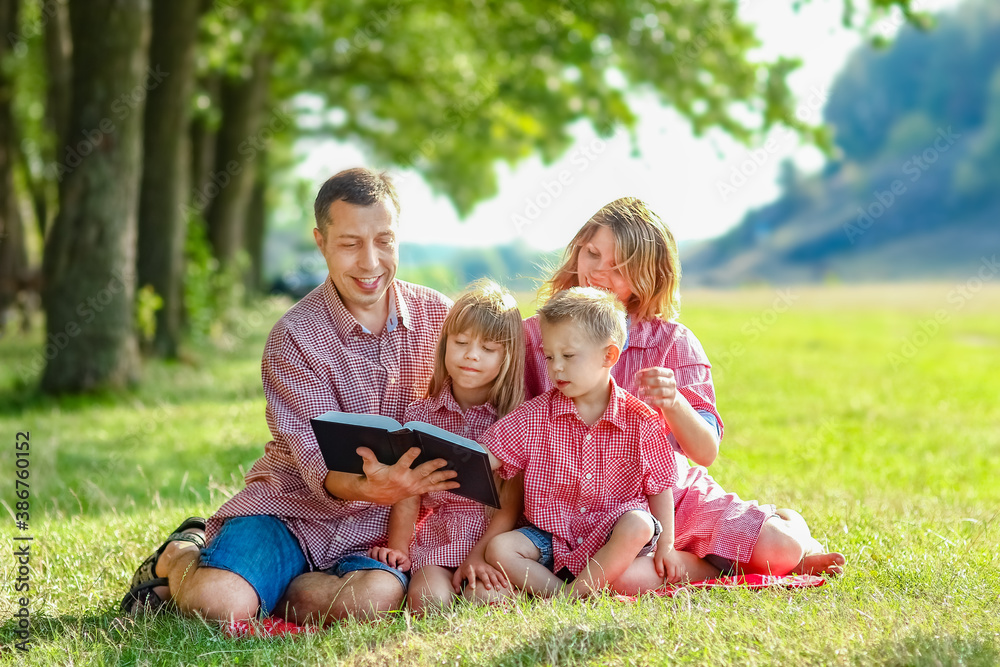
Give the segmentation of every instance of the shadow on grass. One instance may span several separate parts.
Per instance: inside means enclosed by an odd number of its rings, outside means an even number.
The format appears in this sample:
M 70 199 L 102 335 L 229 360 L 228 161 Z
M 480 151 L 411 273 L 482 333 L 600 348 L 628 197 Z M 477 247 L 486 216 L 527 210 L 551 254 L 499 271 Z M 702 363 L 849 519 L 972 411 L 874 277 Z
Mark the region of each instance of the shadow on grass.
M 620 646 L 625 634 L 622 628 L 614 627 L 603 627 L 594 629 L 577 625 L 556 628 L 538 637 L 511 647 L 502 655 L 487 663 L 498 667 L 515 666 L 530 664 L 547 664 L 556 665 L 580 662 L 585 658 L 599 662 L 600 656 L 608 652 L 614 651 Z
M 232 638 L 225 635 L 218 624 L 180 616 L 169 612 L 150 617 L 120 617 L 115 607 L 101 614 L 71 615 L 52 617 L 32 615 L 29 652 L 23 653 L 13 647 L 23 639 L 17 635 L 17 619 L 10 619 L 0 627 L 0 637 L 6 654 L 8 647 L 16 654 L 31 659 L 19 661 L 25 664 L 58 664 L 87 663 L 141 665 L 166 664 L 227 665 L 272 665 L 287 662 L 291 656 L 296 664 L 312 663 L 318 659 L 330 664 L 338 663 L 351 654 L 392 640 L 406 628 L 394 618 L 374 623 L 352 623 L 332 626 L 315 634 L 279 637 L 251 638 Z
M 994 636 L 992 640 L 980 637 L 968 636 L 939 635 L 923 632 L 892 641 L 887 641 L 877 645 L 870 650 L 858 653 L 853 661 L 859 664 L 877 664 L 890 666 L 909 667 L 952 665 L 962 665 L 966 667 L 994 667 L 1000 664 L 1000 638 Z

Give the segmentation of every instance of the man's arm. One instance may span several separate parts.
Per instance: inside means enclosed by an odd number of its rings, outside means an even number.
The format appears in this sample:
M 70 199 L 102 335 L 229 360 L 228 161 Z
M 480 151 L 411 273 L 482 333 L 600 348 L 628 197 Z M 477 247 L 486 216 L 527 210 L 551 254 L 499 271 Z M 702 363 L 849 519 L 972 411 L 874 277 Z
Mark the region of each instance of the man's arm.
M 405 498 L 435 490 L 446 490 L 457 487 L 457 483 L 449 481 L 456 474 L 451 471 L 438 471 L 447 463 L 441 459 L 428 462 L 411 470 L 410 466 L 420 451 L 413 448 L 391 466 L 380 464 L 368 448 L 358 448 L 364 460 L 364 476 L 329 471 L 324 462 L 309 421 L 311 417 L 341 408 L 328 383 L 321 379 L 311 367 L 296 343 L 287 331 L 276 331 L 268 341 L 262 365 L 263 388 L 267 402 L 267 419 L 274 441 L 288 450 L 300 475 L 313 494 L 331 501 L 360 501 L 391 505 Z

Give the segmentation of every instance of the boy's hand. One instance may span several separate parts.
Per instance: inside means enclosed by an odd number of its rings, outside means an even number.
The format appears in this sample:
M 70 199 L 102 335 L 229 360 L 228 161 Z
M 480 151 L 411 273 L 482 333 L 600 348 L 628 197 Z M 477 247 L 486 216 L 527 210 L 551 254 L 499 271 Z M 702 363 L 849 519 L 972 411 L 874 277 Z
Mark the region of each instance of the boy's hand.
M 661 367 L 650 367 L 637 372 L 635 377 L 638 388 L 638 397 L 649 405 L 662 413 L 669 412 L 676 404 L 678 395 L 676 378 L 672 369 Z
M 677 552 L 672 546 L 668 547 L 659 543 L 653 556 L 655 569 L 658 576 L 664 578 L 665 583 L 677 583 L 685 578 L 687 571 L 682 559 Z
M 371 547 L 368 553 L 368 557 L 372 558 L 401 571 L 405 572 L 409 570 L 411 565 L 410 560 L 407 554 L 401 551 L 387 547 Z
M 499 588 L 505 588 L 508 584 L 507 580 L 502 572 L 486 562 L 482 555 L 471 553 L 455 571 L 452 580 L 452 586 L 456 593 L 461 593 L 461 581 L 467 578 L 470 589 L 475 590 L 478 581 L 489 591 Z

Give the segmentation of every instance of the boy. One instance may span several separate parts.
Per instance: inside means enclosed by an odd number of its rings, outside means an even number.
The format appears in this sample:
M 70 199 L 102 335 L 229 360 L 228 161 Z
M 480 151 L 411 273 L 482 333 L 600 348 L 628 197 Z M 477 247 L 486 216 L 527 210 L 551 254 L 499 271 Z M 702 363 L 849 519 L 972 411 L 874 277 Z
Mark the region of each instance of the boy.
M 626 341 L 626 312 L 615 296 L 599 289 L 577 287 L 558 293 L 539 310 L 545 361 L 555 388 L 527 402 L 492 427 L 481 442 L 490 451 L 502 477 L 509 479 L 523 472 L 525 516 L 531 525 L 493 538 L 487 548 L 487 561 L 504 571 L 513 585 L 536 595 L 584 597 L 607 586 L 620 593 L 633 594 L 688 577 L 698 577 L 708 565 L 695 556 L 673 550 L 673 487 L 677 480 L 677 467 L 659 417 L 650 407 L 617 386 L 610 373 Z

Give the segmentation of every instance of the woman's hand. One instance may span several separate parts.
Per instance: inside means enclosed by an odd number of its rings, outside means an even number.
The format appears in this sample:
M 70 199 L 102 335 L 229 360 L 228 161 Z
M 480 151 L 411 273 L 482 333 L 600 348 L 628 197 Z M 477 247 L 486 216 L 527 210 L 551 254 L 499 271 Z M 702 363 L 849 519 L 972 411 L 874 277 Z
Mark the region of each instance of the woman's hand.
M 408 554 L 393 548 L 385 547 L 373 547 L 369 549 L 368 557 L 379 561 L 394 568 L 404 572 L 409 571 L 411 563 Z
M 658 410 L 665 417 L 677 404 L 679 395 L 676 379 L 672 369 L 661 367 L 650 367 L 637 372 L 635 377 L 638 388 L 638 397 L 652 407 Z
M 508 584 L 507 580 L 502 572 L 486 562 L 480 554 L 471 553 L 455 571 L 452 580 L 453 588 L 457 594 L 461 592 L 461 583 L 463 579 L 468 580 L 469 587 L 474 590 L 478 580 L 487 590 L 491 591 L 495 588 L 505 588 Z

